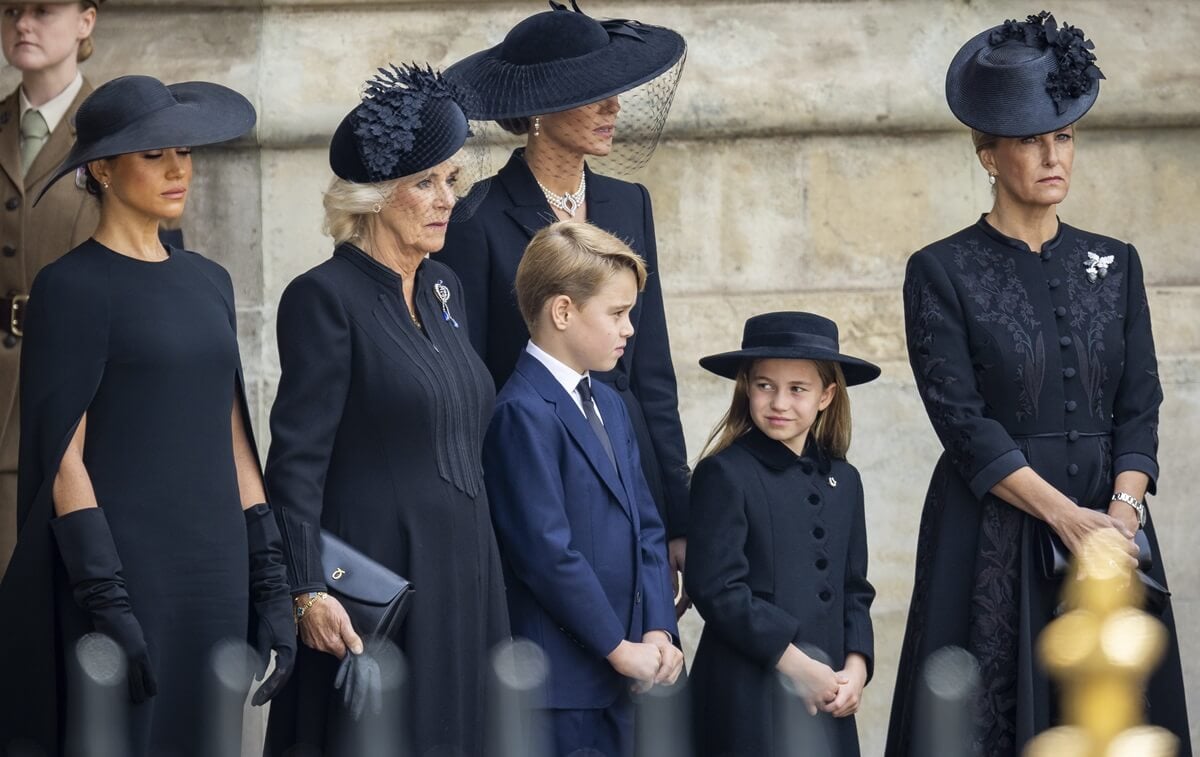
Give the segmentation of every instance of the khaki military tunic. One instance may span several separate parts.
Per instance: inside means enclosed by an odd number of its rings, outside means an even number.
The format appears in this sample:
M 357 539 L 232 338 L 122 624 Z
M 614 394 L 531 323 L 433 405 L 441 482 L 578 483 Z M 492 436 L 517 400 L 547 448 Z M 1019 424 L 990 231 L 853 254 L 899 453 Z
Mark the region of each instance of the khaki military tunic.
M 99 220 L 99 205 L 68 176 L 57 182 L 35 208 L 33 202 L 55 168 L 64 160 L 75 141 L 74 116 L 79 106 L 93 88 L 85 79 L 81 89 L 62 120 L 53 131 L 30 167 L 28 177 L 22 174 L 20 156 L 20 108 L 18 91 L 14 90 L 0 104 L 0 298 L 28 293 L 34 278 L 41 268 L 91 236 Z M 7 564 L 16 535 L 15 511 L 19 424 L 18 407 L 18 382 L 20 338 L 0 328 L 0 576 Z M 12 313 L 0 313 L 3 324 L 9 324 Z

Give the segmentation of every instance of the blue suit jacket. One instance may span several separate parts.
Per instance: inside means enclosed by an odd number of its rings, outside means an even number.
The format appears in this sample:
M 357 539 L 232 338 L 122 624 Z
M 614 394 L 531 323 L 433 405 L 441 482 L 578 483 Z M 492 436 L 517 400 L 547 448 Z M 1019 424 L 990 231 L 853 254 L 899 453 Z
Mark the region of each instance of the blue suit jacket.
M 536 358 L 522 351 L 512 375 L 500 392 L 484 446 L 484 472 L 492 515 L 505 567 L 513 633 L 539 644 L 550 659 L 547 707 L 578 709 L 607 707 L 627 683 L 604 659 L 623 640 L 639 641 L 647 630 L 662 630 L 677 635 L 667 563 L 664 529 L 639 464 L 639 454 L 626 409 L 617 392 L 600 382 L 593 382 L 594 397 L 613 446 L 617 471 L 571 396 Z

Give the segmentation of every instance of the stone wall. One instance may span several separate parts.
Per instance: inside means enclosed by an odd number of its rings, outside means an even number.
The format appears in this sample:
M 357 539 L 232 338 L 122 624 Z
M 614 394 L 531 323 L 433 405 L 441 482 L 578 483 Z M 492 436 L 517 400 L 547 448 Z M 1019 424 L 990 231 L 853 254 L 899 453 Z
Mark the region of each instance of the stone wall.
M 962 41 L 991 24 L 1041 9 L 1024 3 L 936 0 L 591 2 L 585 11 L 672 25 L 689 39 L 689 59 L 663 145 L 640 177 L 654 196 L 663 281 L 689 449 L 694 456 L 727 402 L 729 385 L 696 367 L 700 355 L 737 344 L 745 317 L 772 309 L 809 309 L 828 314 L 841 324 L 845 348 L 883 365 L 883 379 L 853 391 L 856 427 L 852 457 L 866 481 L 878 663 L 859 721 L 865 755 L 880 755 L 912 578 L 916 531 L 924 490 L 939 447 L 916 396 L 904 351 L 900 292 L 905 260 L 911 252 L 972 222 L 991 205 L 988 187 L 965 132 L 949 115 L 942 92 L 946 64 Z M 324 146 L 338 119 L 354 104 L 361 81 L 386 61 L 429 61 L 438 67 L 497 40 L 521 17 L 545 8 L 539 1 L 175 0 L 112 2 L 101 13 L 96 57 L 85 68 L 94 84 L 125 72 L 149 73 L 169 81 L 206 78 L 234 86 L 254 100 L 261 118 L 254 140 L 196 153 L 198 185 L 184 225 L 189 244 L 229 266 L 238 287 L 242 343 L 261 445 L 267 445 L 267 416 L 278 374 L 273 335 L 274 305 L 289 279 L 328 256 L 330 243 L 320 235 L 320 192 L 329 179 Z M 1200 554 L 1189 546 L 1190 471 L 1200 460 L 1200 285 L 1194 243 L 1200 236 L 1200 57 L 1193 54 L 1200 31 L 1200 5 L 1190 0 L 1060 0 L 1052 10 L 1096 39 L 1099 63 L 1107 75 L 1099 102 L 1080 128 L 1073 189 L 1061 215 L 1072 224 L 1136 242 L 1145 263 L 1165 392 L 1161 438 L 1162 481 L 1153 507 L 1170 573 L 1194 712 L 1200 709 L 1200 636 L 1186 632 L 1200 621 Z M 699 619 L 691 612 L 684 631 L 690 645 L 699 635 Z M 5 90 L 15 81 L 10 70 L 0 74 Z

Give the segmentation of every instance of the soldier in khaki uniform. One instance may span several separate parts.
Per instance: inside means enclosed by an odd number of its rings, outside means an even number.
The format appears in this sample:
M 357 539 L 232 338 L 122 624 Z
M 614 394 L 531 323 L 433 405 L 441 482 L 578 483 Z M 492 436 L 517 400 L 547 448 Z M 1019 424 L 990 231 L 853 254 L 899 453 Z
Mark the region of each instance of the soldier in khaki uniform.
M 58 182 L 34 209 L 32 205 L 43 183 L 67 155 L 75 140 L 73 121 L 76 110 L 93 88 L 80 74 L 77 64 L 92 54 L 91 34 L 100 0 L 44 0 L 39 3 L 0 2 L 0 39 L 6 61 L 22 73 L 22 84 L 0 103 L 0 577 L 6 568 L 16 537 L 16 499 L 19 425 L 18 410 L 18 376 L 21 340 L 21 323 L 26 297 L 38 270 L 91 236 L 99 218 L 97 203 L 72 181 Z

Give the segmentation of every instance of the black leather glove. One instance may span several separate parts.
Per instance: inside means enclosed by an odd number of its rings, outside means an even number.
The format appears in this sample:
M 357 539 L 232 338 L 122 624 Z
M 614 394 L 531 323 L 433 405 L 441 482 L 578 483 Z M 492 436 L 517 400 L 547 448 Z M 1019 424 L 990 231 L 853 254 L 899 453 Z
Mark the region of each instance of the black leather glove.
M 250 593 L 257 619 L 254 642 L 260 658 L 261 667 L 256 678 L 263 678 L 269 665 L 271 649 L 276 652 L 275 669 L 254 694 L 251 703 L 256 706 L 266 703 L 282 689 L 293 672 L 297 649 L 296 631 L 290 587 L 287 582 L 282 550 L 282 539 L 276 522 L 268 504 L 257 504 L 243 511 L 246 523 L 249 558 L 249 579 Z
M 344 707 L 356 721 L 360 719 L 369 705 L 373 713 L 378 714 L 382 711 L 382 683 L 379 663 L 368 653 L 356 654 L 348 650 L 338 669 L 334 682 L 335 688 L 341 690 Z
M 134 615 L 121 571 L 122 567 L 105 515 L 99 507 L 89 507 L 52 519 L 51 525 L 75 600 L 91 617 L 95 630 L 111 638 L 123 651 L 127 658 L 129 691 L 132 702 L 140 703 L 157 694 L 157 685 L 142 628 Z

